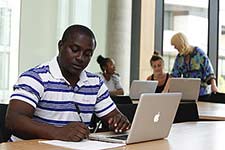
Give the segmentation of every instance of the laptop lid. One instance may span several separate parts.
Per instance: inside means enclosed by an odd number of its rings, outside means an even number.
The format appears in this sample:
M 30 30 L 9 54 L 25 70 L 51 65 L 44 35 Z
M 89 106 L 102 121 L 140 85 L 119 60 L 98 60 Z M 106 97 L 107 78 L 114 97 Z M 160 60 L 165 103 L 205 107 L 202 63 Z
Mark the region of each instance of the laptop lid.
M 128 133 L 128 136 L 126 140 L 117 139 L 116 136 L 122 136 L 120 135 L 115 134 L 112 132 L 108 133 L 108 135 L 107 135 L 103 133 L 99 133 L 90 135 L 91 140 L 92 139 L 111 142 L 116 142 L 129 144 L 134 143 L 140 142 L 160 139 L 165 138 L 168 136 L 170 130 L 181 98 L 182 93 L 144 93 L 146 94 L 142 94 L 132 123 L 131 128 Z
M 182 94 L 182 96 L 181 101 L 185 101 L 196 102 L 198 99 L 200 87 L 201 80 L 198 78 L 171 78 L 170 81 L 169 88 L 169 92 L 181 92 Z
M 141 94 L 146 93 L 155 93 L 156 88 L 158 84 L 158 81 L 150 80 L 133 80 L 131 84 L 130 90 L 130 94 L 129 95 L 131 99 L 140 99 Z

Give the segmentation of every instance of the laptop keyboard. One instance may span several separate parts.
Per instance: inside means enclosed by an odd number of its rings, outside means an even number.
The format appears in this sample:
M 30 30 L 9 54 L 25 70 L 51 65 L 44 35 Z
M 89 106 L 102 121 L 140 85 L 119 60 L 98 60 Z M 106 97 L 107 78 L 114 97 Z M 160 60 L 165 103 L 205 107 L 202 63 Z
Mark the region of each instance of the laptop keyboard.
M 196 102 L 196 100 L 185 99 L 181 99 L 181 102 Z
M 111 137 L 109 138 L 115 139 L 126 140 L 128 136 L 129 135 L 120 135 Z

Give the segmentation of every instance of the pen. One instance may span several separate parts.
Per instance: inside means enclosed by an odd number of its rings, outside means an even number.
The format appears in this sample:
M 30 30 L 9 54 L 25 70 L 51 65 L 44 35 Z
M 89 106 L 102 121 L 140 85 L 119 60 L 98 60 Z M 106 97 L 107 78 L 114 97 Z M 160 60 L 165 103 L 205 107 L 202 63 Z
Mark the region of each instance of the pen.
M 81 122 L 84 124 L 85 124 L 83 121 L 83 120 L 80 114 L 81 112 L 78 105 L 76 104 L 78 103 L 74 103 L 74 105 L 76 109 Z M 89 139 L 89 135 L 86 135 L 86 138 Z
M 93 133 L 97 133 L 96 132 L 100 126 L 101 125 L 101 121 L 100 119 L 97 123 L 97 124 L 93 132 Z
M 74 103 L 76 109 L 81 122 L 84 123 L 82 118 L 80 114 L 81 113 L 78 105 L 76 104 L 78 103 Z

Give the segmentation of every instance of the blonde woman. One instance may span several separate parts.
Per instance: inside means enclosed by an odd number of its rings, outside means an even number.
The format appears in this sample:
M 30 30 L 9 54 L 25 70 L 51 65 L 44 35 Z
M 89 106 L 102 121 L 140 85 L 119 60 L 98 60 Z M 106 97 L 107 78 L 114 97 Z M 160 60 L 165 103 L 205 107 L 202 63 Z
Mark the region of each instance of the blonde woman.
M 179 53 L 176 57 L 172 71 L 171 76 L 174 77 L 195 78 L 199 78 L 201 79 L 201 83 L 199 96 L 202 96 L 210 94 L 210 89 L 208 85 L 211 85 L 211 92 L 218 92 L 215 79 L 214 71 L 210 61 L 208 57 L 204 52 L 203 50 L 198 47 L 193 46 L 189 44 L 187 39 L 185 35 L 182 33 L 176 33 L 171 39 L 171 45 L 173 45 L 175 49 L 177 49 Z

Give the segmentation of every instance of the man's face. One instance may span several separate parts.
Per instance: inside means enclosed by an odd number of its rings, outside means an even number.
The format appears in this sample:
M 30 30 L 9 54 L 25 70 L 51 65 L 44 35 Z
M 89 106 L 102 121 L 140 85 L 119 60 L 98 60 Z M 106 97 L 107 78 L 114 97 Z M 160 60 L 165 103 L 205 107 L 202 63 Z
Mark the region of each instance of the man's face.
M 68 74 L 77 75 L 79 76 L 82 71 L 86 68 L 90 61 L 94 51 L 95 47 L 95 43 L 93 39 L 87 35 L 81 34 L 78 32 L 71 34 L 69 38 L 63 42 L 61 40 L 59 43 L 59 61 L 61 68 L 62 72 Z

